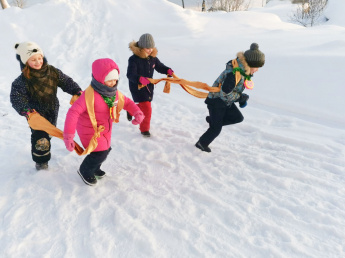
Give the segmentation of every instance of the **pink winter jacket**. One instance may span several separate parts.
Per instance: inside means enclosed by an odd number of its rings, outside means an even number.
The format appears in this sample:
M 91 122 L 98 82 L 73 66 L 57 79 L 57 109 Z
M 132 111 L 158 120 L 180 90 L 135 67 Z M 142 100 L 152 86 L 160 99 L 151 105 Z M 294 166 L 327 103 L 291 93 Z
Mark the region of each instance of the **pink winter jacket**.
M 76 129 L 82 144 L 85 149 L 88 145 L 95 132 L 88 114 L 85 98 L 85 92 L 74 103 L 69 110 L 66 117 L 64 130 L 64 134 L 75 134 Z M 97 127 L 104 125 L 105 129 L 97 140 L 98 141 L 98 145 L 94 152 L 108 150 L 111 143 L 111 135 L 113 123 L 110 117 L 110 109 L 100 94 L 96 91 L 94 91 L 94 109 L 97 122 Z M 114 61 L 108 58 L 95 60 L 92 65 L 92 74 L 97 81 L 104 84 L 104 80 L 107 74 L 114 69 L 118 70 L 118 73 L 120 73 L 118 66 Z M 141 111 L 137 105 L 130 99 L 124 96 L 124 105 L 123 109 L 136 116 L 137 113 Z M 115 101 L 119 100 L 117 94 Z
M 64 130 L 64 134 L 75 134 L 76 129 L 84 149 L 88 146 L 91 139 L 95 132 L 91 123 L 88 113 L 86 105 L 85 97 L 84 92 L 78 99 L 70 108 L 68 112 L 66 117 Z M 98 92 L 94 91 L 94 104 L 95 114 L 97 122 L 97 128 L 101 125 L 105 126 L 105 131 L 101 132 L 101 136 L 97 139 L 98 143 L 97 148 L 93 151 L 103 151 L 109 149 L 111 142 L 111 138 L 113 122 L 110 117 L 110 113 L 108 105 L 106 104 L 104 100 Z M 130 99 L 124 96 L 124 105 L 123 109 L 129 111 L 129 113 L 134 114 L 141 112 L 135 103 Z M 118 97 L 117 95 L 115 101 L 117 101 Z

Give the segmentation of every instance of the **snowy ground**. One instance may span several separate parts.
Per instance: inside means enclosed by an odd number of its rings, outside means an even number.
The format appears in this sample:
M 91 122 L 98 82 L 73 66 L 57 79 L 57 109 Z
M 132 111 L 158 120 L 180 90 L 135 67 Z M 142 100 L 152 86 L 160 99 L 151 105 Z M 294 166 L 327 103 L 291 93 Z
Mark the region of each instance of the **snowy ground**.
M 0 125 L 2 129 L 0 151 L 2 158 L 0 189 L 0 257 L 237 257 L 345 257 L 345 135 L 343 71 L 345 67 L 345 21 L 334 0 L 329 0 L 330 6 L 327 11 L 329 22 L 316 27 L 306 28 L 288 22 L 285 18 L 291 7 L 286 1 L 272 1 L 264 8 L 258 8 L 248 12 L 224 13 L 202 13 L 184 9 L 166 0 L 87 0 L 50 0 L 23 9 L 11 8 L 0 11 L 0 71 Z M 121 122 L 113 129 L 112 151 L 103 167 L 108 176 L 100 181 L 96 187 L 85 186 L 76 172 L 83 158 L 67 151 L 60 139 L 52 139 L 52 158 L 49 171 L 36 171 L 30 156 L 30 132 L 25 120 L 14 111 L 9 101 L 11 83 L 20 73 L 13 48 L 15 43 L 28 40 L 36 41 L 43 49 L 50 63 L 72 77 L 84 90 L 90 82 L 91 64 L 96 58 L 111 57 L 120 65 L 120 90 L 130 97 L 126 75 L 127 61 L 129 56 L 128 43 L 147 31 L 154 36 L 161 61 L 172 68 L 179 77 L 211 84 L 223 70 L 226 62 L 234 57 L 238 51 L 247 50 L 251 42 L 257 42 L 266 56 L 266 64 L 254 77 L 255 85 L 246 108 L 242 110 L 245 120 L 239 125 L 225 127 L 219 137 L 211 144 L 212 153 L 204 153 L 195 148 L 194 144 L 207 127 L 205 119 L 208 110 L 202 100 L 189 95 L 177 86 L 172 86 L 172 92 L 168 95 L 162 92 L 163 84 L 157 85 L 153 102 L 152 139 L 142 138 L 137 127 L 127 121 L 123 112 Z M 69 107 L 69 95 L 59 92 L 61 106 L 58 127 L 63 129 L 64 118 Z M 155 78 L 163 77 L 156 73 Z

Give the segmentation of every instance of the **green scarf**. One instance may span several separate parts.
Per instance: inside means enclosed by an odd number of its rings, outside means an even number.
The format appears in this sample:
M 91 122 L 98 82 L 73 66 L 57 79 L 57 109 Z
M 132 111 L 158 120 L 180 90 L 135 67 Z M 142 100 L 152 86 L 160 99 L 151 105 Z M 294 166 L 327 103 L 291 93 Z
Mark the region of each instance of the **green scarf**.
M 242 76 L 245 76 L 243 77 L 247 80 L 251 80 L 252 75 L 251 77 L 251 75 L 247 75 L 240 67 L 235 67 L 237 68 L 233 68 L 232 72 L 235 76 L 236 71 L 239 71 Z
M 115 103 L 115 101 L 116 95 L 111 97 L 108 97 L 101 95 L 105 102 L 108 106 L 110 108 L 114 107 Z

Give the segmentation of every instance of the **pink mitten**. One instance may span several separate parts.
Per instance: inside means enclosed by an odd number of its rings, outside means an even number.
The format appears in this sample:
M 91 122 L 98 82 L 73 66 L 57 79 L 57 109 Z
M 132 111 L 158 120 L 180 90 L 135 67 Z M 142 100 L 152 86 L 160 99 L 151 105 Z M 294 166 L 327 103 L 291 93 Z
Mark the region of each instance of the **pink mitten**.
M 168 75 L 171 76 L 173 76 L 171 75 L 175 72 L 173 70 L 169 68 L 167 72 Z
M 134 115 L 135 118 L 132 122 L 133 125 L 137 125 L 141 123 L 143 120 L 145 116 L 144 116 L 143 112 L 140 111 L 138 112 Z
M 68 151 L 72 152 L 74 150 L 75 144 L 73 140 L 74 136 L 74 134 L 65 134 L 64 132 L 63 137 L 63 139 L 66 147 Z
M 150 81 L 145 77 L 140 77 L 139 80 L 140 83 L 145 86 L 146 85 L 150 84 Z

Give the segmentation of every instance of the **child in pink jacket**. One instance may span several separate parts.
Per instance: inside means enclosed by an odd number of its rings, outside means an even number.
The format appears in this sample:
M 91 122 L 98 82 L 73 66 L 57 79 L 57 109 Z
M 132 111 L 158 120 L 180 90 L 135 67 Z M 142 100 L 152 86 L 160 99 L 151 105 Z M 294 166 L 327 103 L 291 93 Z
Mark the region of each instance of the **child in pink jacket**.
M 100 137 L 97 140 L 98 144 L 95 150 L 86 156 L 79 169 L 78 172 L 84 182 L 89 185 L 95 185 L 97 182 L 96 176 L 99 179 L 105 176 L 105 172 L 99 169 L 107 157 L 111 149 L 111 137 L 113 122 L 113 118 L 110 111 L 113 106 L 119 101 L 119 94 L 117 90 L 119 75 L 119 69 L 116 63 L 110 59 L 106 58 L 94 61 L 92 65 L 92 77 L 91 86 L 94 91 L 94 112 L 98 127 L 102 125 L 105 129 L 100 133 Z M 85 149 L 88 145 L 95 132 L 88 113 L 85 92 L 84 92 L 70 108 L 66 117 L 64 131 L 64 140 L 66 147 L 69 151 L 73 151 L 74 147 L 74 139 L 76 129 L 80 139 Z M 135 125 L 140 124 L 144 118 L 143 113 L 131 99 L 124 96 L 124 104 L 123 109 L 133 114 L 135 118 L 132 122 Z

